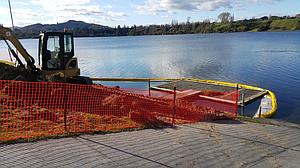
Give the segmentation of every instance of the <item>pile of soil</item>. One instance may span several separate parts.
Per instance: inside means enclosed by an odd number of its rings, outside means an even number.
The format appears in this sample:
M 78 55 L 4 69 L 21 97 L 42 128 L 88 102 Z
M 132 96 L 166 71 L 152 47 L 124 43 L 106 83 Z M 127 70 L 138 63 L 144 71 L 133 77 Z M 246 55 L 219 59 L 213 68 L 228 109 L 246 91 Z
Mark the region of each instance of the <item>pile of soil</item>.
M 27 70 L 19 67 L 15 67 L 4 63 L 0 63 L 0 80 L 16 80 L 31 81 L 35 81 L 36 79 L 37 78 L 33 75 Z

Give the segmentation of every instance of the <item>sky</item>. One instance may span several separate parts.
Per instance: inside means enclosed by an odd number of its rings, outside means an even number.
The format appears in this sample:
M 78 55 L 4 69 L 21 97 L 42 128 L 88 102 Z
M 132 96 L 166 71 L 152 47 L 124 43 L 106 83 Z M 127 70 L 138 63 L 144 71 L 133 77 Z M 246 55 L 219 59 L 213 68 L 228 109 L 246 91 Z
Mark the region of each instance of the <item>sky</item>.
M 300 13 L 300 0 L 11 0 L 12 9 L 15 26 L 24 26 L 37 23 L 48 24 L 52 24 L 64 22 L 70 20 L 78 20 L 90 23 L 94 23 L 114 27 L 118 25 L 126 25 L 130 26 L 134 25 L 166 24 L 171 23 L 173 19 L 182 22 L 186 22 L 189 16 L 191 22 L 209 19 L 212 21 L 216 21 L 219 14 L 223 12 L 229 12 L 235 15 L 235 20 L 272 15 L 294 15 Z M 11 23 L 8 4 L 8 0 L 0 0 L 0 24 L 11 28 Z

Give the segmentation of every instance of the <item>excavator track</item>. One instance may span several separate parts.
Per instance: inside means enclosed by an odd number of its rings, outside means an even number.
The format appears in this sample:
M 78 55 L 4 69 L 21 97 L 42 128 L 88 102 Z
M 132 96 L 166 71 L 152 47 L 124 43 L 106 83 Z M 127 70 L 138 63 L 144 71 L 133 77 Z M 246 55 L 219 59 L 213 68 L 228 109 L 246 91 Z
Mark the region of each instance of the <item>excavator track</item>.
M 17 67 L 3 63 L 0 62 L 0 80 L 15 80 L 32 81 L 37 81 L 37 76 L 33 75 L 31 72 L 26 69 L 20 68 L 22 67 Z

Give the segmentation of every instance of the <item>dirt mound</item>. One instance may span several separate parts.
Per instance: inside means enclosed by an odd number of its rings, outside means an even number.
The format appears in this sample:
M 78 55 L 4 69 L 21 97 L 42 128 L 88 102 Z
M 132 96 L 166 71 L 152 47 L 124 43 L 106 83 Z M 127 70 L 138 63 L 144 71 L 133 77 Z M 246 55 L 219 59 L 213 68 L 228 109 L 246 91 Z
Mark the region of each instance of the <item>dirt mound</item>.
M 31 74 L 28 70 L 19 67 L 15 67 L 7 64 L 1 63 L 0 64 L 0 80 L 16 80 L 31 81 L 35 81 L 35 76 Z

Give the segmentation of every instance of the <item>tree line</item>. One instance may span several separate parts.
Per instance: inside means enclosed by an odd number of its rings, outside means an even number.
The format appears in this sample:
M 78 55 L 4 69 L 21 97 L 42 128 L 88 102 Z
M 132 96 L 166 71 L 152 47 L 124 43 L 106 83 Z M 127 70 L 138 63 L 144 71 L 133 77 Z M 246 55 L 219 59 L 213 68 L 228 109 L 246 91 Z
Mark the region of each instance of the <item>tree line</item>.
M 117 28 L 117 32 L 122 32 L 123 34 L 116 34 L 119 35 L 154 35 L 177 34 L 186 34 L 209 33 L 239 32 L 256 31 L 260 32 L 263 31 L 273 31 L 296 30 L 300 30 L 300 14 L 292 17 L 288 16 L 278 17 L 280 16 L 266 16 L 259 18 L 246 19 L 242 20 L 234 21 L 234 16 L 229 13 L 226 12 L 219 14 L 218 19 L 219 21 L 212 22 L 211 20 L 207 19 L 203 21 L 195 22 L 190 22 L 188 21 L 184 23 L 179 23 L 173 20 L 171 24 L 142 26 L 123 27 L 123 31 L 118 31 L 120 27 Z M 278 28 L 274 23 L 278 22 L 279 20 L 279 25 L 277 24 Z M 286 21 L 287 23 L 284 22 L 280 24 L 280 21 Z
M 296 30 L 300 30 L 300 14 L 293 16 L 266 16 L 258 18 L 247 19 L 234 21 L 234 16 L 227 12 L 222 12 L 218 17 L 218 21 L 212 21 L 208 19 L 204 20 L 205 21 L 190 22 L 190 18 L 188 17 L 186 22 L 180 23 L 174 19 L 170 24 L 138 26 L 134 25 L 130 27 L 125 25 L 123 26 L 118 26 L 114 28 L 108 27 L 101 28 L 97 29 L 85 28 L 87 27 L 72 29 L 71 30 L 76 37 L 91 37 L 114 36 L 128 36 L 151 35 L 161 35 L 184 34 L 211 33 L 238 32 L 257 31 L 255 32 L 268 31 L 281 31 Z M 21 38 L 30 38 L 38 36 L 39 32 L 35 32 L 17 31 L 17 36 Z

